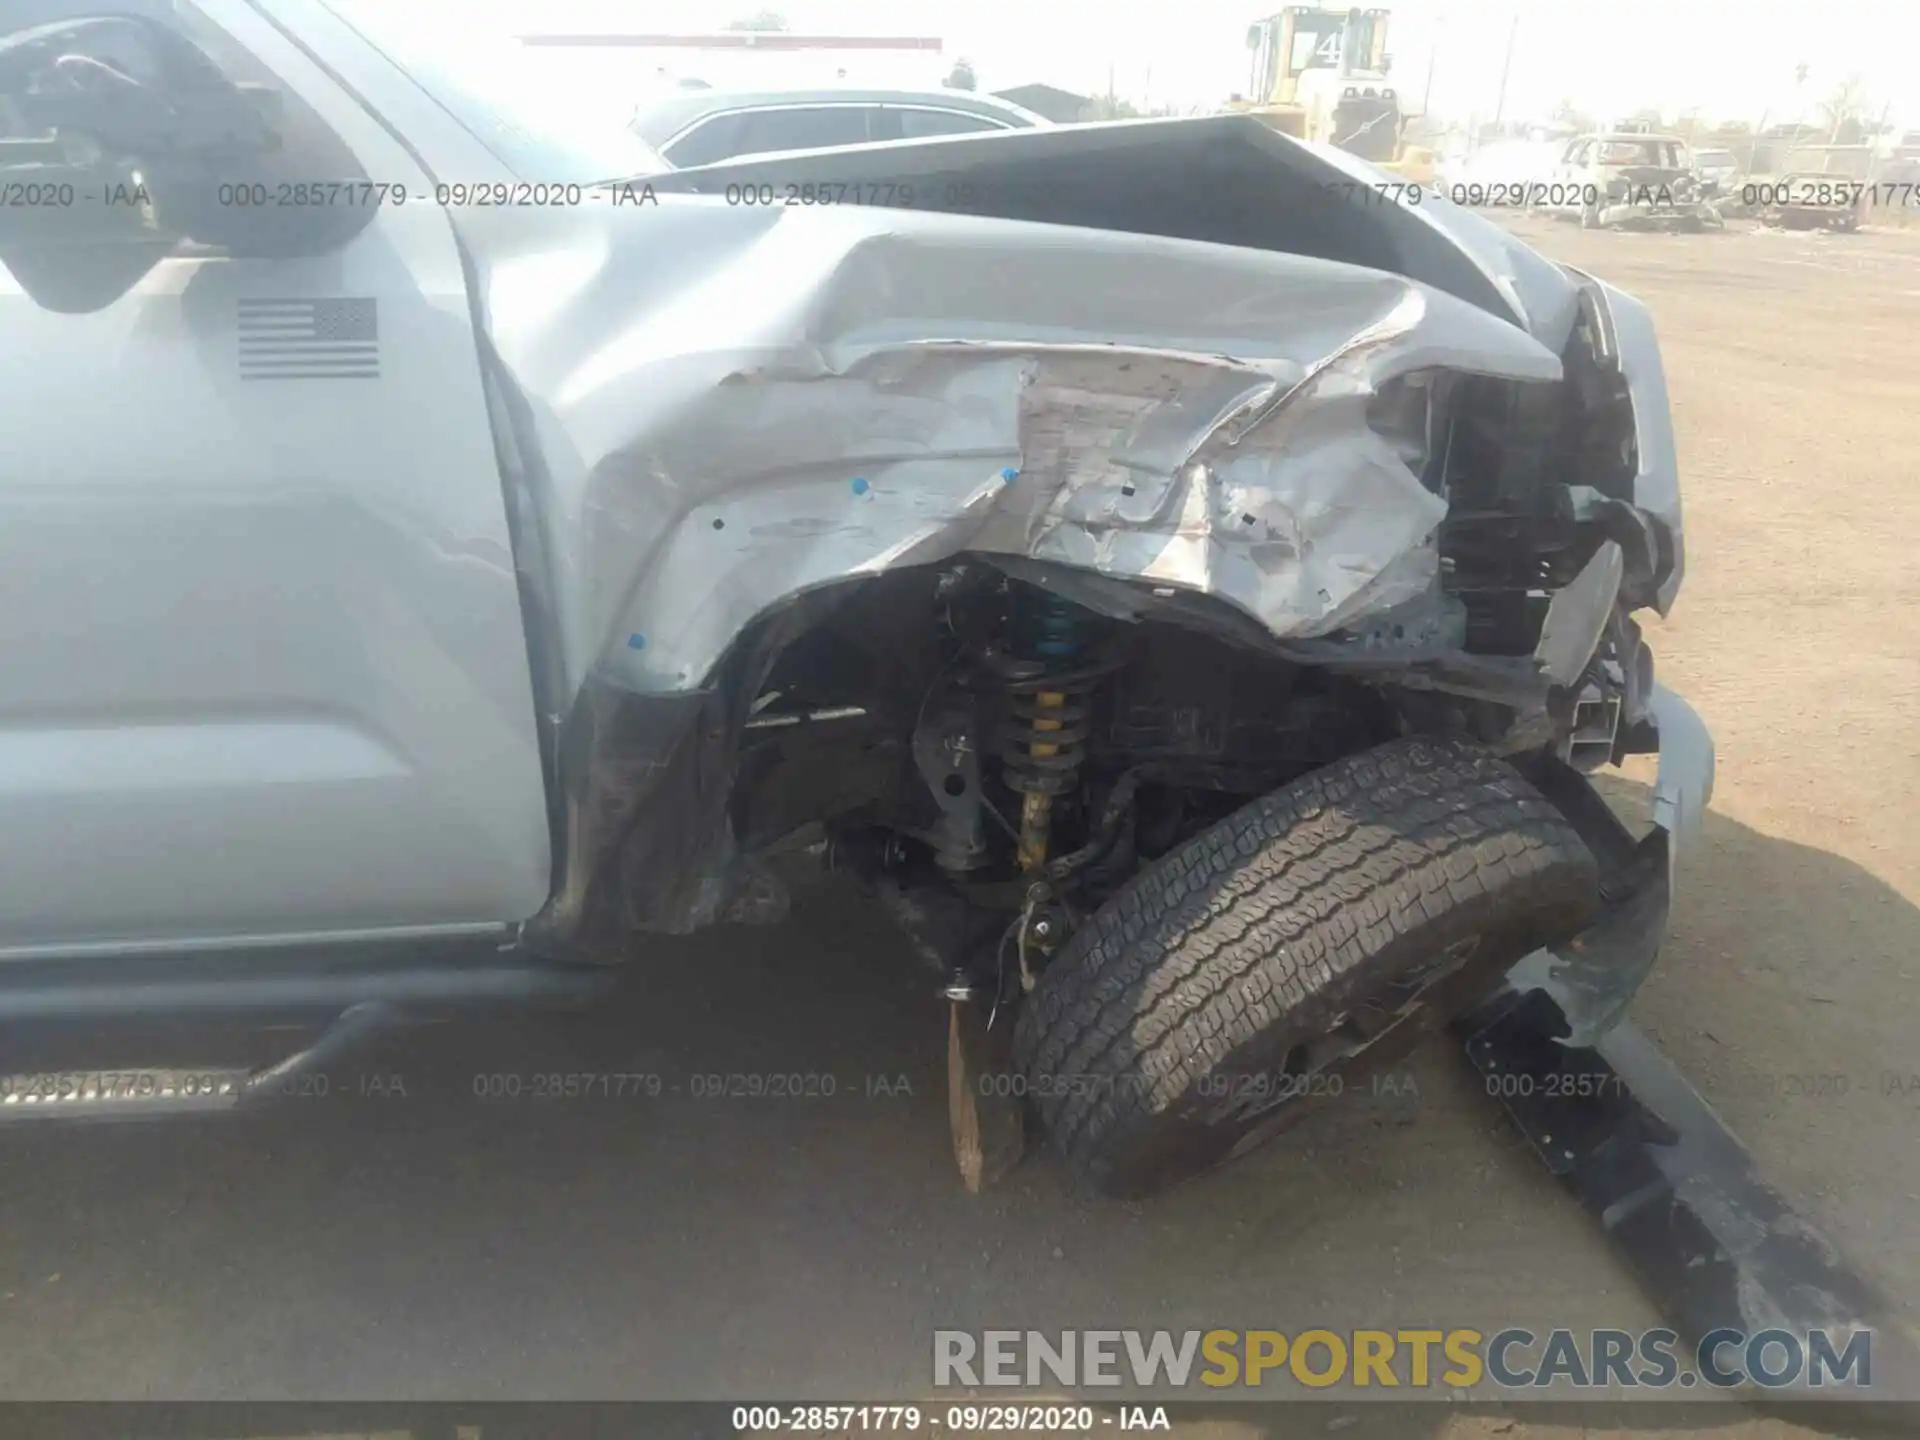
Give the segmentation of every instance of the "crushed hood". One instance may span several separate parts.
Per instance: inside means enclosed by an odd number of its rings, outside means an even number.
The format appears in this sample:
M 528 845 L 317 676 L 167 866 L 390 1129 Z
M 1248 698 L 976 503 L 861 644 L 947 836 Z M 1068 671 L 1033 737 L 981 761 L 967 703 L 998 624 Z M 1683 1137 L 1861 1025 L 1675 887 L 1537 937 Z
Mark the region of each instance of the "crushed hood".
M 747 625 L 797 596 L 838 581 L 969 552 L 1054 564 L 1161 592 L 1215 597 L 1281 640 L 1319 638 L 1437 592 L 1444 499 L 1432 483 L 1432 377 L 1489 376 L 1526 385 L 1558 383 L 1581 309 L 1598 318 L 1596 349 L 1631 392 L 1638 438 L 1634 499 L 1670 536 L 1661 607 L 1679 584 L 1679 508 L 1664 387 L 1646 313 L 1623 295 L 1548 262 L 1489 224 L 1427 193 L 1414 205 L 1374 190 L 1394 179 L 1343 153 L 1312 150 L 1241 116 L 1056 129 L 780 157 L 655 177 L 641 204 L 453 213 L 474 271 L 531 609 L 550 646 L 554 701 L 563 710 L 590 676 L 629 694 L 696 690 Z

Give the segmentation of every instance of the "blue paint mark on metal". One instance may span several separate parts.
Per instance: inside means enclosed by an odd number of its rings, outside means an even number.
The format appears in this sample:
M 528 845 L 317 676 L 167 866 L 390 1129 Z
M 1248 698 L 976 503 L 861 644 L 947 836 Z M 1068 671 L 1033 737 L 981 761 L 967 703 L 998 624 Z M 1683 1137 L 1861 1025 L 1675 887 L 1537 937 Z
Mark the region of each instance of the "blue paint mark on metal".
M 855 477 L 850 484 L 854 495 L 864 495 L 869 493 L 870 487 L 869 481 L 863 477 Z
M 627 642 L 628 648 L 637 651 L 643 650 L 646 645 L 646 637 L 638 632 L 630 635 Z

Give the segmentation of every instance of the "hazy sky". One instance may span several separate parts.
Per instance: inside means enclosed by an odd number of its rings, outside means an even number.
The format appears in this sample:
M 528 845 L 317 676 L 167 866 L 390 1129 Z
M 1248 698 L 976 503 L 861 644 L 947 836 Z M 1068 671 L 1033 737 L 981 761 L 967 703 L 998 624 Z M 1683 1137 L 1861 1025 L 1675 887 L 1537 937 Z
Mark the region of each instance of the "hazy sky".
M 1709 119 L 1783 117 L 1812 108 L 1851 75 L 1862 78 L 1875 115 L 1889 103 L 1894 120 L 1920 129 L 1920 0 L 1843 0 L 1820 6 L 1727 0 L 1408 0 L 1392 6 L 1388 49 L 1402 93 L 1417 106 L 1432 66 L 1432 108 L 1457 117 L 1492 114 L 1510 27 L 1518 20 L 1506 106 L 1508 118 L 1540 118 L 1562 97 L 1603 119 L 1652 105 L 1670 114 L 1692 107 Z M 501 0 L 474 0 L 461 8 L 463 27 L 487 15 L 506 26 L 678 32 L 721 28 L 727 20 L 765 8 L 784 14 L 792 30 L 930 35 L 944 40 L 946 62 L 963 55 L 973 62 L 983 89 L 1042 80 L 1085 93 L 1107 89 L 1137 101 L 1210 109 L 1247 84 L 1246 26 L 1280 7 L 1257 0 L 943 0 Z M 444 0 L 406 0 L 445 15 Z M 1794 71 L 1803 62 L 1809 77 L 1796 91 Z

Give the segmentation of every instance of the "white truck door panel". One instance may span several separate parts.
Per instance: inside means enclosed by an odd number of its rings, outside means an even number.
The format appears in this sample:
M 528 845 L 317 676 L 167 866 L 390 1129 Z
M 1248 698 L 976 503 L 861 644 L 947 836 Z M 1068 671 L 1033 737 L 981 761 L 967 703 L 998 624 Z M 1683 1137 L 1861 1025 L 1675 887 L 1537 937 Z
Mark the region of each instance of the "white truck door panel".
M 0 956 L 89 948 L 147 948 L 490 927 L 527 918 L 546 901 L 550 877 L 548 819 L 516 577 L 459 255 L 430 181 L 399 144 L 274 29 L 247 8 L 208 3 L 202 10 L 344 141 L 369 179 L 408 192 L 332 253 L 302 259 L 170 258 L 108 307 L 83 315 L 44 311 L 0 267 Z

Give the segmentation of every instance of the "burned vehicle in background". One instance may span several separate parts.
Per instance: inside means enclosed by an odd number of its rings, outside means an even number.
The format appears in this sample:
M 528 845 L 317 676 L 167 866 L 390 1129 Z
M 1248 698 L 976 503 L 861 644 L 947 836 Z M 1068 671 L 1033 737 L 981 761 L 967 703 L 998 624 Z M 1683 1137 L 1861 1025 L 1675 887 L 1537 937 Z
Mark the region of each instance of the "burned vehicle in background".
M 1771 171 L 1748 175 L 1739 190 L 1748 213 L 1764 224 L 1785 229 L 1821 229 L 1844 233 L 1856 231 L 1867 220 L 1877 191 L 1892 176 L 1883 171 L 1873 147 L 1866 145 L 1797 145 L 1785 147 L 1772 162 Z M 1910 203 L 1915 187 L 1910 180 L 1905 186 L 1885 184 L 1889 204 Z
M 1681 137 L 1631 130 L 1581 135 L 1570 140 L 1550 176 L 1549 203 L 1537 207 L 1577 218 L 1586 228 L 1625 227 L 1698 230 L 1723 228 L 1723 220 L 1712 198 L 1718 190 L 1693 163 Z
M 1712 746 L 1687 705 L 1658 685 L 1635 616 L 1672 605 L 1685 562 L 1666 382 L 1646 309 L 1448 204 L 1368 205 L 1376 171 L 1239 117 L 1032 130 L 791 154 L 688 170 L 542 145 L 346 3 L 205 1 L 45 22 L 3 37 L 12 183 L 91 190 L 137 177 L 141 199 L 6 222 L 6 528 L 4 664 L 0 1022 L 196 1005 L 234 1013 L 316 1011 L 334 1027 L 269 1080 L 398 1015 L 660 961 L 658 936 L 785 913 L 784 863 L 797 852 L 851 872 L 900 919 L 946 1003 L 956 1154 L 974 1185 L 1011 1163 L 1033 1123 L 1098 1190 L 1141 1196 L 1242 1153 L 1505 985 L 1551 996 L 1582 1045 L 1614 1026 L 1660 947 L 1674 846 L 1708 799 Z M 1653 830 L 1630 834 L 1589 788 L 1589 771 L 1659 751 Z M 90 1070 L 73 1086 L 12 1077 L 40 1115 L 169 1103 Z M 203 1108 L 263 1094 L 261 1074 L 236 1073 L 190 1097 Z M 326 203 L 274 205 L 284 187 L 320 184 Z

